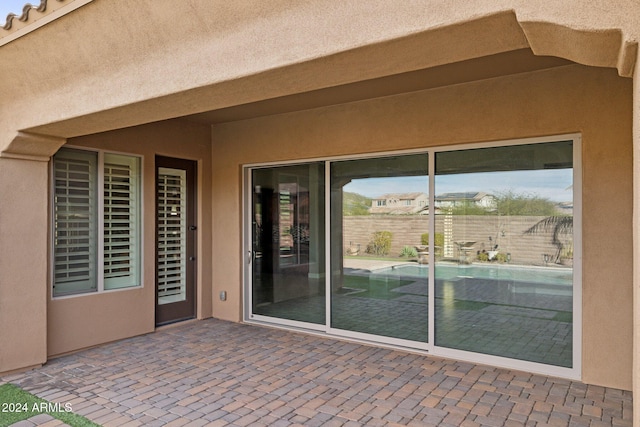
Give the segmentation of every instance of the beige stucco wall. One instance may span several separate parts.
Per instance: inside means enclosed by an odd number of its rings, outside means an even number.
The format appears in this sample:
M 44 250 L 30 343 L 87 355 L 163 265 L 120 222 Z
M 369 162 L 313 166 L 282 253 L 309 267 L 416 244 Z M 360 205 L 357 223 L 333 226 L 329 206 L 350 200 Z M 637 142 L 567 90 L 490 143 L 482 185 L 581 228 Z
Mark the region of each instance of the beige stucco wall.
M 41 364 L 46 361 L 46 290 L 47 268 L 46 248 L 48 239 L 47 222 L 42 220 L 47 216 L 48 198 L 43 190 L 47 188 L 48 172 L 47 163 L 9 159 L 0 159 L 0 243 L 0 263 L 0 371 L 7 371 Z
M 156 154 L 198 161 L 198 249 L 197 296 L 197 318 L 211 317 L 211 269 L 208 261 L 211 257 L 211 158 L 210 127 L 181 121 L 167 121 L 151 125 L 131 128 L 83 137 L 70 139 L 68 145 L 98 148 L 112 151 L 143 155 L 143 287 L 62 298 L 51 299 L 49 285 L 47 319 L 47 354 L 55 355 L 107 342 L 153 331 L 155 327 L 155 170 L 154 158 Z
M 574 65 L 565 67 L 318 109 L 216 125 L 213 129 L 213 229 L 214 243 L 212 263 L 214 295 L 225 289 L 230 296 L 226 302 L 214 301 L 214 316 L 236 321 L 241 318 L 242 204 L 242 164 L 351 154 L 580 132 L 583 137 L 583 316 L 582 379 L 588 383 L 630 389 L 632 384 L 632 189 L 632 157 L 631 80 L 618 77 L 615 71 Z
M 640 253 L 640 67 L 636 66 L 634 73 L 633 98 L 633 115 L 634 119 L 633 134 L 633 239 L 634 243 L 633 247 L 635 255 L 633 260 L 637 260 L 637 254 Z M 633 359 L 633 392 L 637 399 L 634 399 L 633 418 L 634 426 L 640 426 L 640 399 L 636 396 L 640 396 L 640 267 L 634 261 L 633 275 L 634 273 L 633 290 L 634 306 L 633 329 L 633 354 L 635 355 Z

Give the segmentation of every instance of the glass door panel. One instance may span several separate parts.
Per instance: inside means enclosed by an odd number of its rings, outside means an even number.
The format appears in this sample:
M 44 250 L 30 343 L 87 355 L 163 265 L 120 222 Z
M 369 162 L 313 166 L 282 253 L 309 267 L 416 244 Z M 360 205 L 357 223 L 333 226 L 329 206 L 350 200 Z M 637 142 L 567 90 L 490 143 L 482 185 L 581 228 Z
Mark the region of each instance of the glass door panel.
M 435 195 L 436 237 L 440 235 L 442 250 L 436 259 L 435 274 L 435 345 L 450 348 L 564 367 L 572 367 L 573 342 L 573 142 L 564 142 L 524 145 L 435 153 Z
M 428 155 L 420 154 L 393 157 L 333 162 L 331 166 L 331 327 L 352 332 L 377 335 L 397 339 L 424 342 L 428 342 L 428 251 L 427 247 L 428 215 Z
M 188 160 L 156 156 L 156 306 L 156 323 L 159 325 L 195 317 L 196 243 L 196 215 L 195 210 L 196 188 L 196 163 Z
M 324 186 L 324 163 L 256 169 L 252 171 L 252 273 L 252 296 L 251 315 L 260 315 L 288 320 L 319 324 L 325 324 L 325 252 L 324 209 L 325 205 Z
M 158 278 L 157 291 L 158 305 L 182 301 L 186 299 L 187 234 L 186 181 L 186 171 L 182 170 L 166 168 L 158 168 L 158 245 L 157 249 L 158 263 Z

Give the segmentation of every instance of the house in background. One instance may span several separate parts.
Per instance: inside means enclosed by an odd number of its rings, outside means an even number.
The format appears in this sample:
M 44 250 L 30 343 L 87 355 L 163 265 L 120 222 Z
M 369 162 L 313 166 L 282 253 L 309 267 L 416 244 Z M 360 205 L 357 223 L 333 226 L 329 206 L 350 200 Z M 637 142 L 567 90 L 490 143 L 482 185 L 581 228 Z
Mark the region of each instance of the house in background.
M 573 213 L 573 203 L 571 202 L 561 202 L 556 205 L 556 209 L 559 214 L 564 215 L 572 215 Z
M 372 198 L 372 204 L 369 213 L 374 214 L 391 214 L 395 215 L 402 214 L 414 214 L 428 211 L 428 197 L 425 193 L 417 192 L 410 193 L 401 193 L 385 194 L 379 197 Z
M 56 0 L 0 33 L 0 373 L 37 366 L 58 355 L 155 330 L 160 325 L 185 319 L 214 317 L 235 322 L 257 323 L 418 350 L 441 356 L 560 376 L 640 393 L 640 216 L 640 163 L 634 161 L 640 151 L 640 70 L 638 59 L 640 4 L 635 0 L 540 0 L 488 0 L 480 2 L 398 1 L 342 2 L 325 0 L 232 2 L 215 0 Z M 569 299 L 562 331 L 551 328 L 547 342 L 563 341 L 567 355 L 561 364 L 538 359 L 537 346 L 523 347 L 524 356 L 501 353 L 490 346 L 469 351 L 431 334 L 439 313 L 430 313 L 427 331 L 419 340 L 332 327 L 332 311 L 325 309 L 343 296 L 331 282 L 342 278 L 342 191 L 351 180 L 367 177 L 428 176 L 438 195 L 438 178 L 505 171 L 548 173 L 564 169 L 571 175 L 575 241 Z M 306 319 L 293 319 L 267 311 L 283 301 L 290 305 L 304 299 L 321 305 L 295 311 Z M 640 406 L 636 398 L 634 416 L 640 426 Z M 615 219 L 611 213 L 611 200 L 616 200 Z M 288 229 L 288 245 L 279 245 Z
M 495 208 L 495 197 L 484 192 L 463 192 L 461 193 L 445 193 L 436 195 L 435 200 L 436 208 L 441 209 L 469 205 L 474 205 L 486 209 L 490 209 Z

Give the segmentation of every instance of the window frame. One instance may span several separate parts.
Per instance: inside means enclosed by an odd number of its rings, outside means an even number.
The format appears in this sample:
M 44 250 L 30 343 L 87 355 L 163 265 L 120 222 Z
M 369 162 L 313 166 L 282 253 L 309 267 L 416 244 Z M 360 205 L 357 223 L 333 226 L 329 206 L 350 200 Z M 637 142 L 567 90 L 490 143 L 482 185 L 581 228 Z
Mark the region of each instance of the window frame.
M 72 298 L 115 292 L 140 289 L 144 287 L 144 201 L 144 155 L 114 150 L 109 150 L 73 145 L 64 145 L 51 156 L 49 163 L 49 239 L 49 283 L 50 296 L 52 300 Z M 95 154 L 97 158 L 96 183 L 97 190 L 96 199 L 96 233 L 94 249 L 96 253 L 96 285 L 94 289 L 90 289 L 56 295 L 54 287 L 55 281 L 55 192 L 56 187 L 54 158 L 60 149 L 66 149 Z M 136 183 L 137 190 L 136 203 L 138 212 L 136 220 L 137 224 L 137 248 L 135 249 L 137 261 L 137 272 L 134 279 L 137 283 L 131 286 L 105 288 L 105 260 L 104 256 L 105 246 L 105 191 L 104 187 L 105 181 L 105 155 L 124 156 L 136 160 L 138 169 Z

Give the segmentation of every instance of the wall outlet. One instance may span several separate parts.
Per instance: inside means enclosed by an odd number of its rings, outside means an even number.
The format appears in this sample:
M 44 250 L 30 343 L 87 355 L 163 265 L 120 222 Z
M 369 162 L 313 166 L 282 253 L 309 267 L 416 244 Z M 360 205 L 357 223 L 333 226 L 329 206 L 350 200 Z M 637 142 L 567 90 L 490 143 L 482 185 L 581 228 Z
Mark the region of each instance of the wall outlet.
M 226 301 L 227 297 L 227 295 L 226 291 L 220 291 L 219 296 L 220 300 L 222 301 Z

